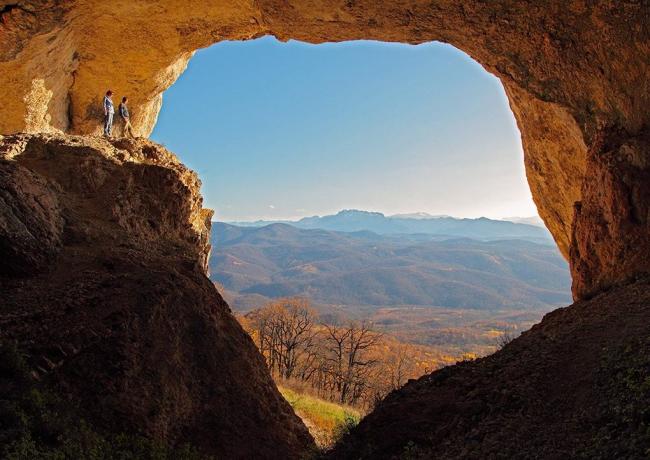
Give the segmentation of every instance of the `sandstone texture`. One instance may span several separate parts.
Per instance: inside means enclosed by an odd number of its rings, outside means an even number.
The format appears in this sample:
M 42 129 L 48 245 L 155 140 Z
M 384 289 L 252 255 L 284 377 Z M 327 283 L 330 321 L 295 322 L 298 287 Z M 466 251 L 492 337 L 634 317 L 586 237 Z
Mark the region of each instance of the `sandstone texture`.
M 569 257 L 573 267 L 573 289 L 576 296 L 592 295 L 614 285 L 621 279 L 632 279 L 650 271 L 650 132 L 645 132 L 641 137 L 633 138 L 621 137 L 615 134 L 599 140 L 588 157 L 582 200 L 575 208 L 573 239 Z
M 333 459 L 564 459 L 646 459 L 650 448 L 649 419 L 650 395 L 648 384 L 650 376 L 650 280 L 646 278 L 548 314 L 543 321 L 491 356 L 447 367 L 410 383 L 388 395 L 327 457 Z
M 223 40 L 245 40 L 271 33 L 282 40 L 296 39 L 314 43 L 359 39 L 394 41 L 415 44 L 433 40 L 445 41 L 468 53 L 503 82 L 522 134 L 528 180 L 538 211 L 572 265 L 575 297 L 585 297 L 607 285 L 648 270 L 646 264 L 635 265 L 643 256 L 627 259 L 635 243 L 617 243 L 626 239 L 623 225 L 608 221 L 609 213 L 590 214 L 595 202 L 593 180 L 585 182 L 587 163 L 615 167 L 605 157 L 632 143 L 636 152 L 635 168 L 647 170 L 650 111 L 650 5 L 646 1 L 630 0 L 465 1 L 439 0 L 264 0 L 248 1 L 152 0 L 99 2 L 91 0 L 0 0 L 0 85 L 3 89 L 3 102 L 0 106 L 0 133 L 59 131 L 78 134 L 98 133 L 101 123 L 101 97 L 109 86 L 118 96 L 129 95 L 136 132 L 146 137 L 153 129 L 165 90 L 178 78 L 195 50 Z M 583 237 L 598 227 L 607 240 L 598 244 L 597 256 L 588 255 Z M 645 225 L 645 240 L 648 235 L 648 217 L 637 215 L 635 242 Z M 607 198 L 614 211 L 627 206 L 621 194 Z M 573 225 L 575 203 L 590 202 L 581 208 L 577 225 Z M 614 181 L 619 180 L 620 167 L 605 173 Z M 584 246 L 569 257 L 570 247 L 576 241 Z M 600 141 L 616 137 L 616 147 Z M 625 264 L 625 271 L 611 270 Z
M 109 434 L 134 433 L 171 447 L 187 443 L 217 458 L 298 458 L 314 444 L 309 433 L 274 386 L 258 351 L 206 276 L 211 211 L 202 208 L 199 179 L 164 148 L 145 140 L 107 140 L 98 137 L 51 135 L 9 135 L 0 140 L 0 356 L 13 344 L 25 359 L 31 385 L 42 394 L 54 394 L 73 415 L 73 424 Z M 7 401 L 8 388 L 25 387 L 26 382 L 7 381 L 6 362 L 0 358 L 0 409 L 3 421 L 0 432 L 3 448 L 12 438 L 14 420 L 10 409 L 18 399 Z M 61 436 L 49 434 L 52 420 L 37 431 L 39 445 L 56 445 Z

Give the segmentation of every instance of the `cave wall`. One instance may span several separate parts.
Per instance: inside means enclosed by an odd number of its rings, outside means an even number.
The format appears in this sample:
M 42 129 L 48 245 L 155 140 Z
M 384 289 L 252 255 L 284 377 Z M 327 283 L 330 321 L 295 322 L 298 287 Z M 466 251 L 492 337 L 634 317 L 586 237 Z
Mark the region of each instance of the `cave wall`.
M 178 78 L 195 50 L 222 40 L 245 40 L 271 33 L 282 40 L 296 39 L 314 43 L 359 39 L 420 43 L 433 40 L 449 43 L 468 53 L 503 82 L 521 132 L 528 180 L 538 210 L 572 267 L 575 297 L 584 297 L 614 283 L 650 270 L 648 234 L 647 189 L 641 182 L 647 177 L 649 103 L 648 78 L 650 67 L 650 7 L 647 2 L 603 0 L 490 1 L 414 0 L 273 0 L 204 2 L 199 0 L 113 1 L 0 0 L 0 85 L 6 94 L 0 107 L 0 133 L 60 130 L 80 134 L 99 134 L 101 123 L 101 97 L 109 86 L 119 96 L 128 94 L 136 133 L 146 137 L 153 128 L 162 103 L 162 93 Z
M 173 154 L 151 141 L 51 134 L 21 134 L 0 138 L 0 393 L 3 413 L 0 428 L 0 457 L 4 457 L 6 447 L 30 432 L 29 439 L 44 450 L 73 442 L 83 433 L 83 446 L 102 458 L 113 458 L 105 450 L 92 448 L 97 441 L 88 431 L 114 436 L 141 435 L 168 449 L 188 444 L 213 458 L 235 459 L 254 458 L 302 459 L 315 445 L 307 430 L 275 386 L 261 354 L 206 275 L 212 211 L 204 208 L 198 176 L 179 162 Z M 44 399 L 64 401 L 53 420 L 42 424 L 16 411 L 26 400 L 16 396 L 15 389 L 35 388 Z M 24 363 L 24 377 L 14 378 L 4 357 L 13 344 Z M 21 451 L 21 458 L 63 458 L 37 454 Z M 64 458 L 88 458 L 91 453 L 74 452 Z M 119 458 L 142 458 L 122 451 Z M 42 403 L 35 403 L 36 412 L 46 411 Z

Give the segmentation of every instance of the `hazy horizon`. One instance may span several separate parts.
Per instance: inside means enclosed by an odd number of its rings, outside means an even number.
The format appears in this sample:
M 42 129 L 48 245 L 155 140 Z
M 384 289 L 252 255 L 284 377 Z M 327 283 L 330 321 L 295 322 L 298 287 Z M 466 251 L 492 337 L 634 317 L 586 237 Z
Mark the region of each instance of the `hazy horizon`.
M 285 217 L 273 218 L 258 218 L 246 220 L 224 220 L 215 215 L 212 219 L 213 222 L 234 223 L 251 223 L 260 221 L 265 222 L 285 221 L 290 222 L 298 221 L 305 218 L 321 217 L 332 216 L 347 211 L 351 211 L 373 213 L 379 213 L 388 218 L 395 217 L 424 218 L 440 218 L 445 217 L 459 219 L 473 219 L 486 218 L 496 220 L 501 220 L 510 221 L 522 219 L 531 219 L 535 218 L 541 220 L 537 214 L 525 216 L 508 216 L 497 218 L 492 218 L 485 216 L 468 217 L 445 214 L 431 214 L 427 212 L 418 211 L 410 212 L 403 212 L 392 214 L 388 214 L 383 211 L 363 209 L 345 208 L 334 211 L 318 214 L 308 214 Z M 418 217 L 411 217 L 411 216 L 421 215 Z
M 411 45 L 361 41 L 314 45 L 291 41 L 285 44 L 267 37 L 246 42 L 222 42 L 196 53 L 184 74 L 164 95 L 163 107 L 152 138 L 166 145 L 201 176 L 206 207 L 215 209 L 217 221 L 290 220 L 307 216 L 332 214 L 342 209 L 373 209 L 388 215 L 421 212 L 459 217 L 500 219 L 505 217 L 538 215 L 526 181 L 520 135 L 501 83 L 463 52 L 442 43 Z

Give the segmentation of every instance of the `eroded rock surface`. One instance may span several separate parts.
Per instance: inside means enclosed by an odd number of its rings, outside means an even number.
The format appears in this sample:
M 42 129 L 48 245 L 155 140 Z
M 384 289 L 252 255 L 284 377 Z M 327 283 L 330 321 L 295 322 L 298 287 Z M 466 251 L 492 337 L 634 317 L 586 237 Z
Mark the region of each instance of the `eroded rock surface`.
M 173 154 L 146 140 L 108 140 L 92 137 L 52 135 L 16 135 L 0 139 L 0 350 L 15 342 L 38 389 L 56 395 L 79 417 L 100 433 L 137 433 L 168 446 L 188 443 L 218 458 L 298 458 L 314 444 L 309 433 L 277 390 L 259 353 L 205 274 L 212 211 L 203 208 L 197 175 L 179 163 Z M 1 400 L 6 398 L 6 375 L 0 376 Z M 37 442 L 57 444 L 47 437 Z M 7 425 L 3 425 L 1 436 L 7 435 Z
M 26 275 L 45 268 L 54 259 L 60 248 L 63 222 L 56 192 L 52 189 L 44 178 L 13 162 L 1 162 L 0 167 L 0 182 L 3 186 L 0 190 L 0 252 L 3 260 L 0 270 L 3 275 L 12 276 Z
M 244 40 L 270 33 L 283 40 L 294 39 L 314 42 L 366 39 L 415 43 L 440 39 L 466 52 L 502 80 L 521 131 L 528 179 L 540 213 L 567 259 L 574 239 L 580 240 L 586 227 L 607 227 L 607 241 L 599 244 L 598 257 L 590 257 L 582 247 L 570 257 L 576 281 L 574 292 L 578 298 L 648 269 L 636 259 L 623 261 L 614 246 L 627 239 L 622 227 L 612 221 L 602 222 L 605 214 L 591 214 L 592 205 L 583 205 L 578 230 L 572 228 L 575 202 L 594 200 L 584 182 L 588 154 L 603 166 L 613 166 L 610 162 L 596 158 L 609 155 L 600 139 L 617 137 L 621 146 L 635 139 L 637 152 L 646 164 L 649 150 L 647 131 L 650 121 L 650 94 L 647 77 L 650 72 L 650 5 L 643 1 L 571 1 L 553 0 L 544 2 L 417 0 L 274 0 L 209 2 L 178 0 L 96 2 L 92 0 L 0 0 L 0 85 L 3 89 L 3 102 L 0 106 L 0 133 L 60 130 L 77 134 L 99 133 L 101 122 L 101 97 L 109 86 L 118 95 L 129 95 L 135 129 L 141 136 L 151 133 L 162 103 L 162 93 L 179 77 L 194 51 L 222 40 Z M 606 173 L 616 182 L 620 171 L 616 168 Z M 611 270 L 622 263 L 627 267 L 622 271 Z M 636 229 L 648 223 L 645 215 Z M 612 202 L 614 210 L 623 204 Z
M 644 132 L 641 138 L 622 138 L 617 135 L 601 139 L 588 158 L 582 200 L 576 207 L 570 258 L 573 268 L 573 290 L 576 297 L 589 296 L 615 285 L 621 279 L 632 279 L 644 273 L 650 273 L 650 132 Z

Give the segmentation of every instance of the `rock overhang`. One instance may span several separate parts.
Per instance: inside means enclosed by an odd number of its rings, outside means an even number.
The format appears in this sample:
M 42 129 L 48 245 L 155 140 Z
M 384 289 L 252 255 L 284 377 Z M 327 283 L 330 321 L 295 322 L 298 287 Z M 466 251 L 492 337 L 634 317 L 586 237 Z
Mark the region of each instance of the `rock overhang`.
M 581 1 L 512 2 L 393 0 L 313 1 L 259 0 L 255 2 L 227 1 L 217 5 L 199 1 L 164 0 L 141 2 L 115 2 L 31 0 L 0 4 L 0 81 L 8 96 L 0 108 L 0 133 L 58 131 L 80 134 L 97 134 L 101 125 L 101 97 L 107 88 L 129 95 L 136 131 L 145 136 L 151 133 L 161 106 L 163 92 L 180 76 L 194 51 L 222 40 L 244 40 L 270 34 L 282 40 L 295 39 L 314 43 L 360 39 L 413 43 L 440 40 L 462 49 L 502 81 L 522 135 L 527 177 L 540 214 L 572 267 L 575 297 L 583 297 L 629 277 L 649 271 L 648 216 L 641 210 L 650 199 L 644 186 L 649 146 L 647 139 L 650 105 L 647 76 L 650 69 L 650 6 L 642 2 Z M 616 154 L 624 146 L 635 154 Z M 622 162 L 610 162 L 611 155 L 623 158 Z

